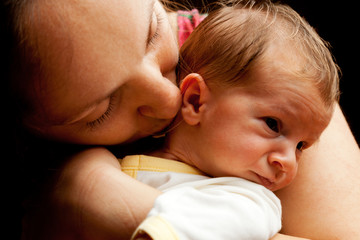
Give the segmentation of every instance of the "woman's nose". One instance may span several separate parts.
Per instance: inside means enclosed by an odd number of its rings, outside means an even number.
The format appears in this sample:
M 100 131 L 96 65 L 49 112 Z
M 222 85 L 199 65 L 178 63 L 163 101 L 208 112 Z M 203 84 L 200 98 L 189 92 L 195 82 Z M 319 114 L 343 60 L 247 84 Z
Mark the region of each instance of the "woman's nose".
M 138 110 L 141 115 L 152 118 L 161 119 L 171 119 L 175 117 L 177 113 L 180 108 L 181 102 L 181 95 L 178 87 L 168 79 L 164 77 L 149 79 L 147 83 L 144 83 L 144 89 L 142 94 L 146 94 L 145 95 L 141 104 L 139 105 Z

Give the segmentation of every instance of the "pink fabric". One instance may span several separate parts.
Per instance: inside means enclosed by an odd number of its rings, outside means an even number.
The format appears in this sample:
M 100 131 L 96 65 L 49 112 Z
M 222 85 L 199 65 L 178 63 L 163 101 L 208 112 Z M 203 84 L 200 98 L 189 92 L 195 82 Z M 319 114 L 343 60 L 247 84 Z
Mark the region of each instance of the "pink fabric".
M 197 9 L 194 9 L 190 11 L 186 11 L 180 10 L 176 13 L 178 14 L 177 20 L 178 26 L 179 46 L 181 47 L 182 45 L 188 37 L 193 31 L 201 22 L 202 20 L 206 18 L 207 14 L 200 14 Z

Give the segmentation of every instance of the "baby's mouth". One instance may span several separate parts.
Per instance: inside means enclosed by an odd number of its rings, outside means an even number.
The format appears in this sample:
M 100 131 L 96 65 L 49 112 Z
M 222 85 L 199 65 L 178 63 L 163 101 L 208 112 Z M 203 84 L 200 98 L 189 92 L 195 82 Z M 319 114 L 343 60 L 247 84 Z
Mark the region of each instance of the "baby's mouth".
M 260 181 L 260 184 L 269 189 L 272 189 L 274 186 L 274 182 L 269 179 L 259 175 L 260 174 L 256 174 L 258 177 Z

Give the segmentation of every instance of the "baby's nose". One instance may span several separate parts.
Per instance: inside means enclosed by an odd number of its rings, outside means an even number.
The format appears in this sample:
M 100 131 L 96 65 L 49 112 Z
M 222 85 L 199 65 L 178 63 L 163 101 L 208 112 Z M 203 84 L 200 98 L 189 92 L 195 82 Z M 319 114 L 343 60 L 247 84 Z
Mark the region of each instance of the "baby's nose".
M 269 155 L 268 161 L 270 165 L 274 167 L 280 171 L 285 172 L 292 172 L 297 169 L 297 162 L 296 155 L 295 151 L 285 151 L 287 152 L 279 153 L 273 153 Z

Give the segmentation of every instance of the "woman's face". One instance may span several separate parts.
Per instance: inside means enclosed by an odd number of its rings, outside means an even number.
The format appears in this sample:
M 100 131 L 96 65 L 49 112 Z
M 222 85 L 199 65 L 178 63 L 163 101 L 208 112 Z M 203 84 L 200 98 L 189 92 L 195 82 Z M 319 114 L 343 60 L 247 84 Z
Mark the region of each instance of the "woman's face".
M 48 4 L 42 0 L 38 0 L 38 18 L 34 17 L 34 31 L 43 68 L 42 79 L 35 83 L 34 91 L 36 98 L 36 114 L 28 120 L 28 125 L 46 137 L 68 142 L 84 144 L 116 144 L 135 140 L 161 130 L 168 125 L 177 113 L 181 103 L 180 93 L 175 84 L 175 68 L 178 58 L 178 48 L 165 11 L 159 2 L 154 0 L 133 0 L 125 1 L 111 0 L 101 1 L 79 0 L 69 0 Z

